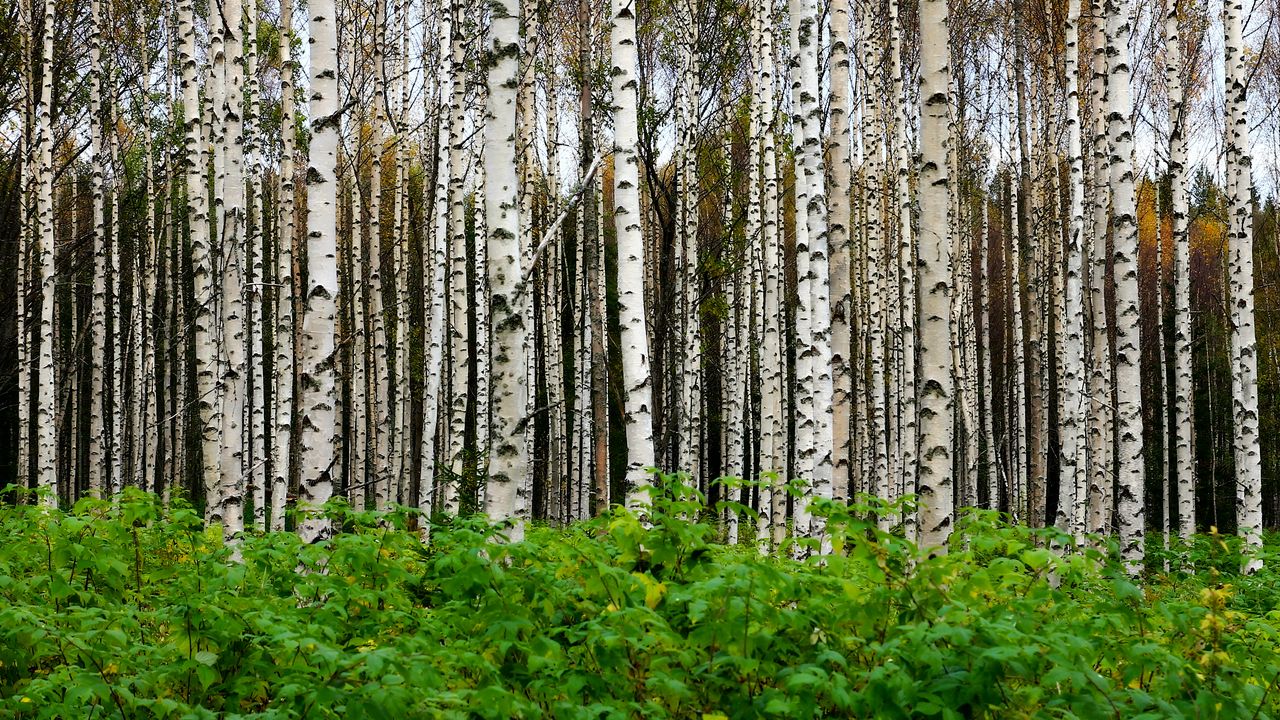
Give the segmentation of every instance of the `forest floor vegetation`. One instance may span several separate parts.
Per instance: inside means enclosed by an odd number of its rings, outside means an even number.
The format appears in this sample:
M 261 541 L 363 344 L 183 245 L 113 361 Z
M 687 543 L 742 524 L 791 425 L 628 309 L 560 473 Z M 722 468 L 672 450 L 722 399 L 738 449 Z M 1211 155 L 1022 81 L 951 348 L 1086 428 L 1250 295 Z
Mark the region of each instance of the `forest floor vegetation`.
M 237 561 L 196 511 L 180 504 L 165 510 L 156 496 L 130 491 L 112 501 L 84 500 L 69 512 L 6 503 L 0 513 L 0 718 L 817 718 L 1280 718 L 1280 556 L 1269 536 L 1262 571 L 1242 576 L 1237 540 L 1210 533 L 1164 552 L 1152 535 L 1144 577 L 1129 578 L 1106 540 L 1076 543 L 1055 531 L 1008 525 L 994 512 L 966 511 L 947 554 L 926 558 L 897 534 L 879 529 L 873 514 L 898 510 L 882 504 L 822 507 L 833 552 L 801 561 L 720 543 L 722 529 L 697 494 L 672 482 L 644 519 L 624 510 L 567 528 L 532 527 L 518 544 L 494 541 L 495 529 L 479 518 L 436 518 L 426 544 L 413 511 L 357 512 L 335 503 L 328 509 L 344 531 L 318 545 L 302 545 L 294 533 L 246 534 Z

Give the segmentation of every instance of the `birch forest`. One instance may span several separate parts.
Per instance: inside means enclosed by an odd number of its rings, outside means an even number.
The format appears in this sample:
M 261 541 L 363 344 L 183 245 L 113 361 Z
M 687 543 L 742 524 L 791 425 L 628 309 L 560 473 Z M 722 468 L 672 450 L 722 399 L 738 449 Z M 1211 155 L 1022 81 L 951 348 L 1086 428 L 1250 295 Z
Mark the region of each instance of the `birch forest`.
M 1280 5 L 1250 0 L 86 0 L 0 0 L 0 704 L 0 717 L 1280 717 L 1280 312 Z

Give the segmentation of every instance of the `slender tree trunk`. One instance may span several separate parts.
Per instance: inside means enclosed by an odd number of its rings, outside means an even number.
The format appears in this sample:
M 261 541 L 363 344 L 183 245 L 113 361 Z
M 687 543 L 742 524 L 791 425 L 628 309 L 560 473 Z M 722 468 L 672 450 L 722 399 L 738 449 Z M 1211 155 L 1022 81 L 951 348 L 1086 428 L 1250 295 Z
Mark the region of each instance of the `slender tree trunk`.
M 42 498 L 42 504 L 56 507 L 58 503 L 57 486 L 57 440 L 55 413 L 57 394 L 53 353 L 54 337 L 55 259 L 53 135 L 52 114 L 53 86 L 53 56 L 55 9 L 54 0 L 44 0 L 43 9 L 40 93 L 35 113 L 37 123 L 36 200 L 39 233 L 36 253 L 32 253 L 35 283 L 40 289 L 39 347 L 35 358 L 36 376 L 35 442 L 36 448 L 36 485 L 49 493 Z
M 451 378 L 448 441 L 449 482 L 443 489 L 445 511 L 455 514 L 459 509 L 459 484 L 462 474 L 470 356 L 468 325 L 468 301 L 466 277 L 465 158 L 464 141 L 466 137 L 464 106 L 466 74 L 463 19 L 465 15 L 465 1 L 453 0 L 450 45 L 452 84 L 448 126 L 449 140 L 449 232 L 450 362 Z
M 300 366 L 300 507 L 309 514 L 299 524 L 298 532 L 304 542 L 325 541 L 333 532 L 332 522 L 315 512 L 332 497 L 337 438 L 336 413 L 339 399 L 336 381 L 336 308 L 338 293 L 336 233 L 338 124 L 336 7 L 333 0 L 309 0 L 310 84 L 310 116 L 312 124 L 307 181 L 307 269 Z
M 848 0 L 833 0 L 831 8 L 830 88 L 830 129 L 828 153 L 831 163 L 831 195 L 828 224 L 828 239 L 830 250 L 830 278 L 832 398 L 831 417 L 833 459 L 832 464 L 832 497 L 838 500 L 849 498 L 851 448 L 850 427 L 853 393 L 853 375 L 851 337 L 852 306 L 850 266 L 851 182 L 852 164 L 850 122 L 850 12 Z
M 759 0 L 753 5 L 761 25 L 759 88 L 759 101 L 761 108 L 762 216 L 760 246 L 764 269 L 763 344 L 760 361 L 765 373 L 761 380 L 761 493 L 759 501 L 760 523 L 756 536 L 762 552 L 767 552 L 782 522 L 780 510 L 785 500 L 777 486 L 786 469 L 787 449 L 783 399 L 785 376 L 785 357 L 783 353 L 783 294 L 785 285 L 781 264 L 781 242 L 779 230 L 779 185 L 775 141 L 775 90 L 773 32 L 774 20 L 771 0 Z
M 243 8 L 240 0 L 226 0 L 221 9 L 225 61 L 222 66 L 226 91 L 222 113 L 223 127 L 221 151 L 225 176 L 222 210 L 219 225 L 219 241 L 223 250 L 221 276 L 222 311 L 220 319 L 224 360 L 220 382 L 223 388 L 221 419 L 219 515 L 226 540 L 234 540 L 244 530 L 245 454 L 243 427 L 247 385 L 243 374 L 246 369 L 243 286 L 246 242 L 243 236 L 245 183 L 242 109 L 243 103 Z
M 452 94 L 452 83 L 459 81 L 453 74 L 453 53 L 452 46 L 454 15 L 451 5 L 442 3 L 438 9 L 439 27 L 439 87 L 436 100 L 439 123 L 437 138 L 437 160 L 433 200 L 434 220 L 433 247 L 423 255 L 429 257 L 425 274 L 431 282 L 424 282 L 424 306 L 430 308 L 427 333 L 422 448 L 422 472 L 419 488 L 419 509 L 429 513 L 433 508 L 437 482 L 437 472 L 441 467 L 448 468 L 451 461 L 449 441 L 450 406 L 445 406 L 444 423 L 440 422 L 440 411 L 449 399 L 444 383 L 446 378 L 446 329 L 451 321 L 445 310 L 452 298 L 446 291 L 449 249 L 453 238 L 451 221 L 453 177 L 456 171 L 453 165 L 453 109 L 443 105 L 448 87 Z
M 484 133 L 485 206 L 493 336 L 492 380 L 494 406 L 489 476 L 485 492 L 485 508 L 490 518 L 498 520 L 516 519 L 513 535 L 518 538 L 528 514 L 528 503 L 521 490 L 529 464 L 523 429 L 526 409 L 525 362 L 528 296 L 522 279 L 518 208 L 518 180 L 512 160 L 516 155 L 516 82 L 519 54 L 519 0 L 496 0 L 492 5 L 487 58 L 488 115 Z
M 921 42 L 920 94 L 922 106 L 920 143 L 922 158 L 919 191 L 921 213 L 918 270 L 918 286 L 921 290 L 919 315 L 920 405 L 919 503 L 920 507 L 919 545 L 928 548 L 945 548 L 953 525 L 952 474 L 953 439 L 953 362 L 950 327 L 952 255 L 947 232 L 951 188 L 945 152 L 950 141 L 948 129 L 948 87 L 950 76 L 950 43 L 946 0 L 922 0 L 920 12 Z
M 1118 468 L 1116 509 L 1121 540 L 1121 552 L 1130 573 L 1139 572 L 1143 558 L 1143 536 L 1145 532 L 1143 430 L 1141 398 L 1140 345 L 1141 324 L 1138 281 L 1138 241 L 1132 131 L 1128 40 L 1130 33 L 1130 12 L 1127 0 L 1108 0 L 1106 31 L 1108 67 L 1108 135 L 1111 146 L 1110 163 L 1110 182 L 1112 189 L 1114 264 L 1117 314 L 1115 376 Z
M 1084 172 L 1079 93 L 1079 34 L 1080 0 L 1069 0 L 1065 38 L 1066 48 L 1065 70 L 1066 82 L 1070 214 L 1066 258 L 1065 308 L 1063 350 L 1064 363 L 1060 370 L 1062 387 L 1059 415 L 1059 454 L 1060 460 L 1057 527 L 1079 537 L 1085 531 L 1084 500 L 1083 491 L 1087 488 L 1086 465 L 1084 461 L 1085 441 L 1083 430 L 1087 417 L 1085 376 L 1084 299 L 1083 279 L 1086 268 L 1083 243 L 1085 226 L 1084 209 Z
M 1104 31 L 1103 0 L 1091 0 L 1090 13 L 1093 19 L 1093 61 L 1090 95 L 1093 122 L 1092 155 L 1092 195 L 1088 250 L 1090 265 L 1090 313 L 1092 321 L 1092 343 L 1089 374 L 1089 490 L 1087 531 L 1091 533 L 1108 533 L 1112 527 L 1114 469 L 1114 408 L 1111 402 L 1114 376 L 1106 296 L 1108 208 L 1111 189 L 1108 174 L 1109 143 L 1106 131 L 1106 47 Z
M 982 224 L 980 256 L 981 318 L 981 331 L 983 341 L 980 345 L 982 372 L 982 432 L 984 437 L 987 498 L 986 509 L 999 510 L 999 492 L 1001 477 L 1001 464 L 997 449 L 994 425 L 994 400 L 995 378 L 992 358 L 995 348 L 991 319 L 991 308 L 994 285 L 991 272 L 990 257 L 990 223 L 991 199 L 984 195 L 981 199 L 982 207 Z
M 1195 460 L 1194 385 L 1192 375 L 1192 332 L 1190 282 L 1190 246 L 1188 228 L 1188 201 L 1186 168 L 1188 149 L 1185 121 L 1186 109 L 1184 98 L 1182 44 L 1177 0 L 1169 0 L 1165 18 L 1165 75 L 1169 106 L 1169 164 L 1174 261 L 1174 359 L 1173 390 L 1174 438 L 1176 446 L 1177 512 L 1179 537 L 1188 541 L 1196 529 L 1195 506 L 1196 471 Z
M 629 505 L 649 485 L 648 470 L 654 465 L 651 384 L 644 295 L 644 275 L 645 261 L 639 198 L 637 95 L 638 91 L 634 0 L 612 0 L 611 48 L 614 133 L 614 203 L 613 216 L 617 242 L 619 311 L 621 328 L 623 399 L 628 453 L 626 477 Z
M 294 284 L 295 280 L 293 252 L 296 239 L 295 222 L 295 165 L 294 92 L 292 46 L 293 35 L 292 0 L 280 0 L 280 60 L 282 137 L 279 188 L 279 225 L 277 258 L 276 325 L 273 338 L 275 351 L 273 396 L 275 408 L 270 522 L 272 530 L 281 531 L 285 528 L 285 504 L 294 471 L 292 457 L 295 366 Z
M 90 412 L 88 466 L 90 496 L 101 497 L 105 487 L 109 446 L 107 442 L 105 361 L 107 348 L 106 303 L 107 268 L 106 264 L 105 177 L 107 161 L 103 139 L 102 87 L 103 83 L 102 48 L 103 21 L 100 0 L 92 0 L 90 7 L 90 137 L 92 157 L 93 276 L 92 305 L 90 319 Z M 190 5 L 184 2 L 186 23 L 190 23 Z
M 1225 7 L 1224 42 L 1228 136 L 1226 151 L 1230 216 L 1228 237 L 1230 264 L 1232 392 L 1235 435 L 1236 500 L 1238 533 L 1243 536 L 1250 552 L 1257 552 L 1262 546 L 1262 483 L 1259 429 L 1257 350 L 1254 309 L 1252 186 L 1247 105 L 1248 75 L 1243 37 L 1244 9 L 1242 0 L 1227 0 Z M 1245 560 L 1244 571 L 1249 574 L 1262 568 L 1261 558 L 1250 557 Z
M 910 102 L 907 92 L 902 60 L 901 33 L 897 0 L 889 0 L 890 75 L 893 85 L 893 153 L 896 160 L 895 186 L 896 228 L 897 245 L 895 274 L 898 281 L 895 315 L 892 319 L 899 345 L 898 370 L 895 383 L 898 388 L 898 445 L 900 457 L 901 478 L 897 480 L 901 488 L 900 494 L 915 494 L 919 480 L 916 458 L 919 443 L 917 397 L 923 395 L 923 385 L 918 385 L 916 374 L 917 324 L 925 318 L 917 309 L 916 246 L 912 225 L 911 174 L 908 162 L 907 123 L 906 109 Z M 910 532 L 915 521 L 909 513 L 904 518 Z

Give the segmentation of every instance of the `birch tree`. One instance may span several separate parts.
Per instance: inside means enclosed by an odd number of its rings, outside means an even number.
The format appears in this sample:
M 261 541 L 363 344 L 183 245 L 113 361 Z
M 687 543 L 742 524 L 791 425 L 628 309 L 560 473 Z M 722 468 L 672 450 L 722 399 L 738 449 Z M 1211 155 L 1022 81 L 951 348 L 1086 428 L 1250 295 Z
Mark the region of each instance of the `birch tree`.
M 1143 535 L 1145 531 L 1145 509 L 1143 503 L 1143 420 L 1141 407 L 1140 346 L 1140 316 L 1137 268 L 1138 237 L 1135 182 L 1132 158 L 1132 111 L 1128 41 L 1131 26 L 1129 4 L 1124 0 L 1107 0 L 1105 32 L 1107 64 L 1109 168 L 1112 199 L 1115 288 L 1117 323 L 1115 334 L 1116 369 L 1115 374 L 1118 470 L 1116 508 L 1122 555 L 1130 572 L 1138 572 L 1143 556 Z
M 1086 419 L 1085 362 L 1083 288 L 1082 282 L 1085 270 L 1083 241 L 1084 229 L 1084 173 L 1079 93 L 1079 38 L 1080 0 L 1069 0 L 1065 38 L 1066 48 L 1065 67 L 1069 178 L 1069 228 L 1066 248 L 1065 331 L 1061 388 L 1059 437 L 1060 461 L 1057 526 L 1079 536 L 1084 530 L 1083 500 L 1086 487 L 1083 426 Z
M 635 0 L 612 0 L 611 50 L 614 134 L 614 223 L 618 247 L 618 284 L 623 365 L 624 415 L 628 450 L 626 476 L 629 504 L 644 500 L 642 493 L 649 484 L 648 473 L 654 462 L 651 385 L 643 284 L 645 263 L 639 199 L 639 171 L 635 148 L 638 142 L 635 13 Z
M 308 516 L 299 523 L 298 532 L 304 542 L 325 541 L 333 532 L 332 522 L 316 512 L 332 497 L 336 452 L 336 410 L 339 401 L 335 374 L 336 352 L 335 342 L 338 289 L 336 236 L 338 123 L 341 117 L 337 94 L 337 49 L 336 8 L 333 0 L 309 0 L 311 138 L 307 176 L 307 273 L 300 363 L 300 507 Z
M 917 287 L 921 289 L 919 342 L 920 378 L 920 416 L 919 490 L 920 504 L 919 543 L 922 547 L 944 549 L 953 526 L 952 476 L 953 432 L 953 357 L 950 342 L 952 255 L 947 232 L 950 185 L 946 149 L 950 141 L 948 120 L 950 65 L 950 45 L 947 0 L 922 0 L 920 12 L 921 42 L 920 96 L 922 104 L 920 132 L 922 162 L 920 172 L 919 196 L 921 212 Z
M 1190 277 L 1190 247 L 1188 221 L 1186 109 L 1183 88 L 1183 62 L 1178 0 L 1168 0 L 1164 22 L 1165 40 L 1165 75 L 1169 108 L 1169 165 L 1174 262 L 1174 355 L 1173 390 L 1174 438 L 1175 444 L 1179 535 L 1184 540 L 1189 539 L 1195 529 L 1195 498 L 1196 476 L 1194 452 L 1194 414 L 1192 367 L 1192 335 Z
M 492 380 L 494 411 L 493 442 L 484 504 L 490 518 L 500 520 L 515 518 L 517 523 L 514 533 L 517 539 L 522 532 L 521 522 L 527 518 L 526 499 L 518 495 L 528 466 L 528 452 L 522 427 L 526 408 L 525 339 L 527 298 L 520 264 L 522 239 L 519 233 L 517 172 L 512 159 L 516 157 L 516 97 L 519 50 L 519 0 L 498 0 L 493 3 L 486 57 L 488 98 L 487 115 L 484 132 L 485 208 L 489 257 L 488 274 L 494 332 L 494 351 L 492 361 Z
M 1232 382 L 1236 500 L 1238 531 L 1251 551 L 1256 552 L 1262 546 L 1262 489 L 1261 454 L 1259 436 L 1257 346 L 1254 311 L 1252 187 L 1248 116 L 1248 78 L 1243 28 L 1246 21 L 1242 0 L 1228 0 L 1225 4 L 1224 45 L 1228 136 L 1226 149 L 1229 217 L 1228 224 Z M 1256 572 L 1263 563 L 1258 557 L 1248 557 L 1244 564 L 1244 572 Z

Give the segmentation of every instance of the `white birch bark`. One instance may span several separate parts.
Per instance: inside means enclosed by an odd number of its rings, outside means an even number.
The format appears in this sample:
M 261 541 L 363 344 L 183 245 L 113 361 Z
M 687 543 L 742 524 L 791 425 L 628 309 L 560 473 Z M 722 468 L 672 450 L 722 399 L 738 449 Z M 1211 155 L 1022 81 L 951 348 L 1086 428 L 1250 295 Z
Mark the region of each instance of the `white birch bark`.
M 102 48 L 103 19 L 100 0 L 92 0 L 90 4 L 90 138 L 92 158 L 91 179 L 92 190 L 93 258 L 92 302 L 90 320 L 90 412 L 88 460 L 89 492 L 92 497 L 101 497 L 106 483 L 107 457 L 106 392 L 105 363 L 107 345 L 106 328 L 106 228 L 104 203 L 106 158 L 103 137 L 102 87 L 103 83 Z M 186 22 L 190 23 L 190 5 L 184 2 Z
M 982 430 L 985 446 L 984 464 L 986 476 L 987 498 L 986 509 L 998 510 L 1001 481 L 1001 466 L 994 429 L 994 404 L 993 395 L 995 384 L 992 359 L 994 347 L 991 319 L 991 302 L 993 287 L 993 279 L 990 272 L 990 223 L 991 201 L 985 195 L 981 198 L 982 208 L 982 223 L 979 273 L 981 292 L 980 305 L 982 342 L 980 346 L 982 373 Z
M 922 161 L 919 184 L 920 226 L 918 277 L 920 296 L 919 360 L 920 364 L 919 395 L 919 546 L 944 549 L 953 526 L 952 469 L 953 445 L 953 359 L 950 341 L 952 254 L 947 232 L 951 188 L 945 152 L 950 139 L 948 123 L 950 63 L 950 41 L 946 0 L 922 0 L 920 9 L 921 43 L 920 94 L 921 101 L 920 142 Z
M 243 6 L 240 0 L 226 0 L 221 8 L 225 60 L 223 64 L 225 93 L 221 118 L 223 127 L 221 152 L 225 177 L 222 204 L 218 227 L 222 258 L 220 277 L 222 349 L 224 360 L 220 381 L 222 393 L 219 494 L 219 518 L 223 524 L 224 539 L 232 543 L 244 529 L 245 459 L 244 425 L 246 393 L 246 342 L 244 324 L 243 276 L 245 263 L 244 212 L 243 64 Z
M 1130 573 L 1139 572 L 1143 557 L 1143 535 L 1145 531 L 1143 441 L 1143 421 L 1141 405 L 1140 340 L 1140 318 L 1138 276 L 1138 247 L 1135 178 L 1132 156 L 1132 104 L 1130 93 L 1129 39 L 1131 24 L 1128 0 L 1109 0 L 1106 5 L 1106 37 L 1108 65 L 1108 132 L 1111 148 L 1109 161 L 1113 219 L 1115 291 L 1117 312 L 1115 377 L 1118 469 L 1116 509 L 1122 556 Z
M 644 294 L 644 274 L 645 262 L 639 199 L 637 100 L 638 89 L 634 0 L 612 0 L 611 48 L 614 133 L 614 200 L 613 217 L 617 241 L 619 310 L 621 331 L 624 417 L 628 449 L 626 477 L 629 505 L 634 499 L 645 500 L 640 494 L 649 484 L 648 470 L 654 465 L 651 385 Z
M 850 10 L 848 0 L 833 0 L 831 8 L 830 86 L 831 90 L 828 150 L 831 178 L 828 224 L 831 326 L 830 334 L 832 391 L 831 403 L 832 497 L 838 500 L 849 497 L 851 448 L 850 435 L 851 411 L 853 403 L 853 381 L 851 320 L 853 312 L 850 267 L 851 183 L 852 163 L 850 121 Z
M 900 347 L 899 365 L 896 383 L 899 395 L 898 415 L 899 435 L 897 439 L 902 476 L 897 480 L 901 488 L 899 495 L 916 493 L 919 480 L 916 459 L 919 441 L 917 401 L 923 390 L 917 384 L 916 370 L 917 324 L 923 317 L 917 310 L 915 238 L 912 229 L 911 175 L 908 163 L 907 121 L 906 108 L 910 104 L 902 62 L 901 33 L 897 0 L 889 0 L 890 44 L 890 76 L 893 84 L 894 126 L 894 154 L 897 166 L 895 176 L 897 236 L 896 275 L 898 279 L 896 316 L 893 320 Z M 914 519 L 907 517 L 903 520 L 910 526 Z
M 258 20 L 256 0 L 251 0 L 245 6 L 245 26 L 244 62 L 247 103 L 245 152 L 246 184 L 251 205 L 246 223 L 246 247 L 247 253 L 245 299 L 248 306 L 249 344 L 248 446 L 247 481 L 253 507 L 253 525 L 260 530 L 266 530 L 267 512 L 267 437 L 265 353 L 266 347 L 263 305 L 265 300 L 264 240 L 266 236 L 265 203 L 265 185 L 261 176 L 261 106 L 258 77 Z
M 55 415 L 57 392 L 54 369 L 54 306 L 55 284 L 54 245 L 55 239 L 53 193 L 54 178 L 52 109 L 55 5 L 54 0 L 44 0 L 41 51 L 42 78 L 39 98 L 35 111 L 37 125 L 36 200 L 39 233 L 37 253 L 33 254 L 35 283 L 40 289 L 39 345 L 36 360 L 36 406 L 35 411 L 36 485 L 49 493 L 42 498 L 42 504 L 55 507 L 58 503 L 57 488 L 57 439 Z
M 1009 200 L 1009 221 L 1007 227 L 1009 238 L 1009 252 L 1006 258 L 1012 322 L 1007 326 L 1011 335 L 1012 359 L 1010 371 L 1012 375 L 1008 418 L 1013 427 L 1008 433 L 1010 448 L 1010 478 L 1008 496 L 1009 513 L 1016 523 L 1024 521 L 1028 513 L 1027 492 L 1028 487 L 1026 405 L 1027 396 L 1025 347 L 1023 335 L 1023 324 L 1026 313 L 1021 277 L 1022 260 L 1018 210 L 1020 191 L 1017 173 L 1018 162 L 1010 162 L 1008 182 Z M 1010 127 L 1010 153 L 1016 153 L 1018 132 L 1016 127 Z M 1016 97 L 1010 92 L 1010 116 L 1016 118 Z
M 1060 369 L 1062 388 L 1059 413 L 1059 453 L 1060 461 L 1057 527 L 1076 536 L 1082 535 L 1085 529 L 1083 490 L 1087 488 L 1086 466 L 1084 461 L 1085 439 L 1082 431 L 1087 419 L 1087 397 L 1085 385 L 1084 294 L 1083 281 L 1085 269 L 1083 240 L 1085 227 L 1084 210 L 1084 173 L 1079 92 L 1079 34 L 1080 0 L 1069 0 L 1065 38 L 1066 50 L 1065 66 L 1066 84 L 1070 216 L 1065 255 L 1066 267 L 1063 363 Z
M 1195 502 L 1196 470 L 1194 452 L 1194 395 L 1192 355 L 1192 331 L 1190 281 L 1190 248 L 1188 222 L 1186 107 L 1183 88 L 1183 61 L 1178 2 L 1169 0 L 1165 17 L 1165 75 L 1169 107 L 1169 164 L 1174 263 L 1174 408 L 1174 441 L 1176 446 L 1177 512 L 1179 537 L 1187 541 L 1195 531 Z
M 452 88 L 449 111 L 449 212 L 449 284 L 450 312 L 449 332 L 451 384 L 449 399 L 447 458 L 451 480 L 443 489 L 444 507 L 448 513 L 458 512 L 458 479 L 462 475 L 463 448 L 469 378 L 469 337 L 467 321 L 468 301 L 466 277 L 465 156 L 465 52 L 463 20 L 466 4 L 461 0 L 453 0 L 450 45 Z
M 32 51 L 33 35 L 32 10 L 25 0 L 17 0 L 18 23 L 17 49 L 19 53 L 24 97 L 22 112 L 22 125 L 19 137 L 19 223 L 15 295 L 16 313 L 18 402 L 17 461 L 16 481 L 22 487 L 28 487 L 30 482 L 32 441 L 30 423 L 33 403 L 31 383 L 32 375 L 29 356 L 32 350 L 28 300 L 33 228 L 34 197 L 35 91 L 33 86 Z
M 863 134 L 865 176 L 864 189 L 867 212 L 865 222 L 867 309 L 867 345 L 870 405 L 867 434 L 871 444 L 868 466 L 872 477 L 870 490 L 880 499 L 890 499 L 890 477 L 887 433 L 889 424 L 886 401 L 887 379 L 887 358 L 885 290 L 887 285 L 882 216 L 884 203 L 882 177 L 884 166 L 879 104 L 880 78 L 870 14 L 865 9 L 860 24 L 860 40 L 863 57 L 864 82 L 862 90 L 864 111 Z M 887 528 L 891 519 L 886 515 L 878 519 L 882 528 Z
M 1229 230 L 1232 384 L 1237 522 L 1238 529 L 1250 551 L 1256 552 L 1262 547 L 1262 480 L 1259 430 L 1257 349 L 1254 310 L 1252 187 L 1248 116 L 1248 76 L 1243 32 L 1245 20 L 1243 0 L 1227 0 L 1225 4 L 1224 43 L 1228 131 L 1226 152 L 1230 216 Z M 1243 563 L 1246 574 L 1262 568 L 1262 559 L 1250 557 Z
M 516 520 L 512 535 L 519 540 L 528 511 L 527 498 L 521 497 L 524 478 L 529 469 L 528 452 L 522 427 L 527 406 L 525 335 L 527 331 L 527 294 L 522 282 L 521 247 L 518 218 L 518 179 L 512 159 L 516 156 L 516 93 L 519 52 L 519 0 L 495 0 L 491 6 L 487 67 L 488 109 L 484 132 L 485 208 L 486 213 L 489 288 L 493 326 L 492 389 L 494 406 L 489 474 L 485 490 L 485 509 L 491 520 Z
M 446 329 L 449 325 L 446 307 L 451 301 L 447 288 L 449 245 L 452 241 L 451 208 L 452 179 L 455 171 L 452 164 L 453 150 L 452 135 L 453 111 L 443 104 L 446 97 L 452 98 L 452 85 L 459 80 L 453 75 L 453 55 L 452 44 L 454 15 L 451 5 L 443 4 L 438 10 L 439 34 L 437 110 L 439 119 L 436 178 L 433 196 L 434 222 L 433 245 L 424 257 L 427 263 L 424 276 L 430 278 L 430 282 L 424 282 L 424 306 L 430 308 L 427 333 L 422 446 L 422 470 L 419 487 L 419 509 L 429 515 L 434 507 L 438 469 L 449 467 L 448 423 L 450 418 L 447 405 L 445 359 Z M 442 406 L 444 410 L 444 431 L 439 426 Z
M 760 520 L 756 539 L 762 552 L 767 552 L 782 524 L 780 509 L 782 499 L 780 491 L 775 489 L 786 470 L 786 424 L 783 414 L 784 372 L 782 302 L 784 287 L 781 264 L 781 245 L 779 229 L 779 186 L 775 139 L 775 89 L 773 36 L 774 22 L 772 0 L 757 0 L 755 10 L 760 20 L 760 48 L 759 97 L 761 118 L 762 230 L 759 243 L 764 269 L 763 344 L 760 361 L 765 374 L 761 380 L 761 475 L 758 479 L 761 483 L 759 504 Z
M 1090 265 L 1090 311 L 1092 332 L 1089 387 L 1090 402 L 1088 435 L 1089 439 L 1089 490 L 1087 531 L 1091 533 L 1111 532 L 1112 524 L 1114 469 L 1114 408 L 1111 401 L 1114 376 L 1105 290 L 1107 269 L 1106 243 L 1109 201 L 1111 189 L 1108 173 L 1109 142 L 1106 131 L 1106 48 L 1104 27 L 1103 0 L 1090 0 L 1093 29 L 1093 63 L 1090 87 L 1090 104 L 1093 121 L 1092 154 L 1092 194 L 1088 249 Z
M 292 0 L 280 0 L 280 81 L 282 128 L 279 198 L 276 304 L 276 325 L 274 335 L 274 424 L 270 521 L 272 531 L 284 531 L 286 499 L 294 468 L 292 455 L 295 365 L 294 282 L 293 250 L 296 239 L 295 220 L 295 169 L 294 92 L 292 46 L 293 35 Z
M 387 151 L 384 127 L 387 98 L 386 91 L 385 54 L 387 13 L 386 8 L 387 0 L 375 0 L 372 43 L 373 86 L 373 110 L 370 151 L 369 228 L 369 311 L 371 367 L 370 386 L 370 404 L 371 434 L 373 442 L 372 465 L 373 508 L 383 512 L 391 500 L 393 477 L 390 452 L 392 417 L 390 402 L 390 369 L 387 345 L 384 290 L 382 280 L 383 239 L 382 234 L 383 158 Z
M 325 541 L 333 532 L 332 522 L 316 512 L 332 496 L 336 449 L 336 412 L 338 401 L 335 367 L 336 302 L 338 297 L 336 236 L 338 123 L 336 6 L 333 0 L 309 0 L 310 82 L 310 114 L 313 132 L 310 144 L 307 178 L 307 280 L 300 363 L 300 481 L 299 508 L 309 514 L 299 523 L 298 532 L 304 542 Z
M 207 494 L 214 490 L 220 473 L 218 466 L 218 429 L 213 424 L 216 395 L 215 345 L 212 324 L 215 303 L 212 276 L 207 173 L 207 158 L 202 130 L 203 124 L 198 80 L 197 39 L 192 0 L 182 0 L 179 4 L 179 32 L 182 37 L 179 59 L 182 69 L 183 114 L 185 127 L 184 148 L 186 202 L 189 225 L 194 308 L 195 396 L 198 429 L 201 437 L 202 484 Z

